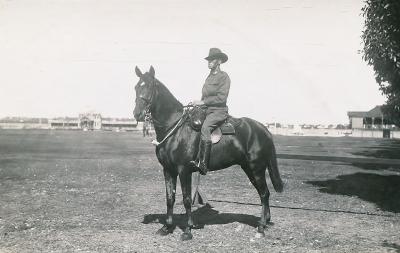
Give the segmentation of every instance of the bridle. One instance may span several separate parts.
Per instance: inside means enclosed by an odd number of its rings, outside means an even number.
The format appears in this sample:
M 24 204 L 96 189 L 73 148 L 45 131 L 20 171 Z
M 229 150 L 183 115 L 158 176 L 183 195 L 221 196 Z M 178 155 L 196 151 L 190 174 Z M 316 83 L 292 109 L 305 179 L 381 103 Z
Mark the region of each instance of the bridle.
M 143 97 L 145 96 L 140 96 L 138 97 L 144 101 L 146 105 L 145 114 L 145 122 L 149 123 L 153 123 L 153 121 L 151 113 L 151 108 L 153 104 L 156 91 L 156 82 L 158 81 L 154 78 L 153 82 L 148 86 L 153 90 L 151 90 L 151 94 L 149 98 Z M 186 119 L 190 108 L 193 108 L 193 105 L 190 103 L 189 105 L 185 106 L 182 114 L 180 117 L 173 125 L 168 131 L 168 132 L 164 138 L 159 142 L 157 140 L 153 140 L 153 144 L 157 146 L 160 145 L 166 141 L 182 124 Z
M 149 86 L 151 89 L 151 93 L 149 98 L 147 98 L 143 96 L 139 96 L 139 98 L 143 100 L 145 104 L 145 121 L 150 122 L 151 122 L 151 108 L 153 104 L 153 100 L 155 95 L 156 90 L 155 88 L 156 84 L 156 80 L 155 77 L 153 81 Z

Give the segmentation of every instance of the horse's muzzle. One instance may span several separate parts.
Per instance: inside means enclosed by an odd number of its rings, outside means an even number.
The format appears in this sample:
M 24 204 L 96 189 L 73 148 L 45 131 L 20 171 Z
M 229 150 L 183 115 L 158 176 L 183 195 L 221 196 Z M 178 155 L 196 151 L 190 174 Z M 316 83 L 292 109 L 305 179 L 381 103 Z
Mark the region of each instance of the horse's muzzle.
M 137 120 L 135 121 L 141 122 L 145 120 L 145 115 L 142 111 L 138 113 L 134 113 L 134 118 Z

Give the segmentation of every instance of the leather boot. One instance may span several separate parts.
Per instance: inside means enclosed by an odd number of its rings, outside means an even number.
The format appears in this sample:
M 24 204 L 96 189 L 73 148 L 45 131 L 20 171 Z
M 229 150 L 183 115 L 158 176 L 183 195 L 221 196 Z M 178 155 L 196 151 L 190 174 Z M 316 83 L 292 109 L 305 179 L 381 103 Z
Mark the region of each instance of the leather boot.
M 205 150 L 204 146 L 204 142 L 202 141 L 200 141 L 199 146 L 199 151 L 195 160 L 190 161 L 189 164 L 192 168 L 193 170 L 197 171 L 199 170 L 200 158 L 204 156 L 204 150 Z
M 209 162 L 211 149 L 211 145 L 212 145 L 211 141 L 207 141 L 201 140 L 200 145 L 199 164 L 199 173 L 203 175 L 206 175 L 209 169 Z

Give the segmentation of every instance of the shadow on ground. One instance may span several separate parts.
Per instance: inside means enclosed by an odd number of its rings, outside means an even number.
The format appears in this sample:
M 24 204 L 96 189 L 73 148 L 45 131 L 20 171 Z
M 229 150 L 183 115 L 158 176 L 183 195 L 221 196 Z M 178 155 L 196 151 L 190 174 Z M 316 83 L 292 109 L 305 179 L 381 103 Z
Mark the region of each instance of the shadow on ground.
M 354 149 L 357 151 L 353 151 L 352 154 L 358 156 L 362 156 L 370 158 L 393 159 L 400 159 L 400 142 L 397 140 L 382 140 L 374 145 L 375 146 L 364 147 L 360 150 L 361 149 Z M 400 163 L 388 164 L 384 162 L 374 163 L 365 163 L 361 162 L 359 163 L 352 163 L 352 165 L 366 170 L 385 170 L 400 171 Z
M 322 187 L 318 190 L 325 193 L 359 197 L 361 199 L 376 204 L 381 210 L 399 213 L 400 211 L 400 176 L 394 175 L 381 175 L 369 173 L 358 173 L 346 175 L 341 175 L 334 179 L 323 181 L 307 181 L 306 183 L 316 186 Z
M 400 159 L 400 141 L 396 140 L 387 140 L 377 143 L 377 146 L 373 146 L 365 147 L 361 150 L 358 149 L 358 151 L 352 152 L 353 155 L 371 157 L 377 158 L 394 159 Z
M 209 205 L 206 205 L 192 212 L 195 225 L 194 228 L 198 229 L 202 229 L 205 225 L 226 224 L 237 222 L 251 226 L 255 228 L 257 227 L 260 218 L 252 215 L 239 214 L 231 213 L 221 213 L 215 210 Z M 166 214 L 145 214 L 142 224 L 159 223 L 165 226 L 166 220 Z M 173 223 L 181 229 L 183 230 L 186 226 L 186 220 L 187 222 L 186 214 L 174 214 L 173 219 Z M 269 225 L 273 225 L 273 223 L 269 223 Z
M 382 246 L 395 250 L 397 250 L 394 252 L 399 253 L 400 253 L 400 245 L 399 245 L 395 243 L 391 243 L 385 240 L 382 244 Z
M 365 170 L 383 170 L 396 171 L 400 171 L 400 165 L 391 164 L 373 163 L 351 163 L 351 165 Z

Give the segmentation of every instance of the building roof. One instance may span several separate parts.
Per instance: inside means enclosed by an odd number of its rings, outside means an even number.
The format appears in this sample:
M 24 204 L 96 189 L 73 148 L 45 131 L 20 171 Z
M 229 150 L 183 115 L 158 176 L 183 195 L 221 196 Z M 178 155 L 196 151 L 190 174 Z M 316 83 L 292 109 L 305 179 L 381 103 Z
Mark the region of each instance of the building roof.
M 350 117 L 355 118 L 362 118 L 366 117 L 366 113 L 368 112 L 358 111 L 350 111 L 346 114 Z
M 368 112 L 368 117 L 381 117 L 383 116 L 382 107 L 383 106 L 376 106 Z
M 118 122 L 118 121 L 122 122 L 131 121 L 135 121 L 135 119 L 133 118 L 115 118 L 107 117 L 103 117 L 102 120 L 105 121 L 113 121 Z
M 49 119 L 50 124 L 51 123 L 64 122 L 66 123 L 67 122 L 79 122 L 79 118 L 71 117 L 56 117 L 58 118 Z
M 378 118 L 383 116 L 382 107 L 383 106 L 375 106 L 374 108 L 369 111 L 365 112 L 366 111 L 350 111 L 347 113 L 349 117 L 354 118 Z

